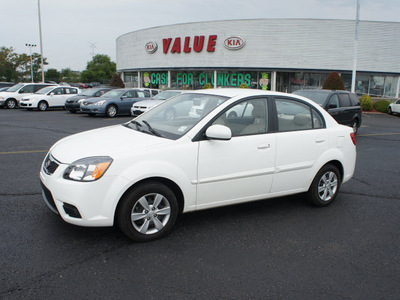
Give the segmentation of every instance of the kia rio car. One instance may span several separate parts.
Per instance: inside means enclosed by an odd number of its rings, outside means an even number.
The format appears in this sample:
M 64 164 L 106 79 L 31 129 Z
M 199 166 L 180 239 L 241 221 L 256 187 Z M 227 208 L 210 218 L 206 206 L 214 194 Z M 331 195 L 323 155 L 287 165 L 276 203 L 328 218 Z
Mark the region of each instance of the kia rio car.
M 341 185 L 351 178 L 355 169 L 356 155 L 355 136 L 352 128 L 338 124 L 323 108 L 307 98 L 283 93 L 244 89 L 208 89 L 184 93 L 166 101 L 127 123 L 79 133 L 62 139 L 52 146 L 43 162 L 40 172 L 40 178 L 44 200 L 52 211 L 69 223 L 82 226 L 112 226 L 116 223 L 128 237 L 137 241 L 149 241 L 163 236 L 170 231 L 180 213 L 300 193 L 305 193 L 310 201 L 317 206 L 325 206 L 333 202 L 337 196 Z M 193 106 L 203 103 L 200 114 L 190 114 L 190 110 L 171 119 L 164 113 L 170 109 L 178 110 L 179 106 Z

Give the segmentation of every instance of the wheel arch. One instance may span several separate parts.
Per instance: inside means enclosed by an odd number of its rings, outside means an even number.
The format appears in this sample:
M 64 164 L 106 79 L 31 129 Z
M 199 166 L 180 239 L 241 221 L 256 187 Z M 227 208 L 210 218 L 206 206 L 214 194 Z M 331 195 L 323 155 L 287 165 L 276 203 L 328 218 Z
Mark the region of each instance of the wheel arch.
M 320 169 L 321 169 L 325 166 L 329 164 L 331 164 L 335 166 L 339 170 L 340 174 L 340 181 L 343 182 L 344 173 L 344 169 L 342 163 L 338 160 L 332 160 L 323 165 Z
M 179 207 L 179 213 L 182 213 L 184 206 L 184 196 L 182 191 L 180 187 L 173 181 L 169 179 L 162 177 L 150 177 L 141 180 L 135 183 L 128 188 L 122 195 L 118 201 L 114 214 L 114 225 L 117 224 L 117 218 L 119 209 L 122 202 L 121 200 L 125 197 L 125 195 L 138 186 L 147 182 L 155 182 L 163 184 L 171 189 L 172 191 L 175 195 L 177 199 Z
M 49 102 L 47 100 L 43 99 L 39 100 L 38 99 L 37 105 L 37 109 L 39 109 L 39 106 L 41 102 L 45 102 L 47 105 L 48 108 L 49 106 Z

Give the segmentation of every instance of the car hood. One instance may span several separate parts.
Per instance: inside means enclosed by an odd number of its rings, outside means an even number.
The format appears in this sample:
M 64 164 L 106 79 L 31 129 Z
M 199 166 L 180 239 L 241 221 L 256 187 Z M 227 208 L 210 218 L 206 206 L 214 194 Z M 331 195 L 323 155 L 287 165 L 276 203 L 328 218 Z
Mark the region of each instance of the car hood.
M 136 106 L 155 106 L 160 104 L 164 102 L 166 100 L 142 100 L 144 101 L 139 101 L 133 104 Z
M 90 96 L 80 95 L 75 95 L 77 96 L 73 96 L 67 99 L 67 102 L 75 102 L 81 99 L 84 99 L 89 97 Z
M 109 156 L 114 158 L 120 153 L 125 153 L 128 151 L 132 153 L 151 147 L 159 146 L 165 144 L 171 143 L 171 140 L 154 136 L 149 134 L 143 133 L 121 125 L 112 126 L 88 131 L 69 136 L 58 141 L 50 150 L 52 156 L 60 162 L 68 164 L 82 158 L 96 156 Z

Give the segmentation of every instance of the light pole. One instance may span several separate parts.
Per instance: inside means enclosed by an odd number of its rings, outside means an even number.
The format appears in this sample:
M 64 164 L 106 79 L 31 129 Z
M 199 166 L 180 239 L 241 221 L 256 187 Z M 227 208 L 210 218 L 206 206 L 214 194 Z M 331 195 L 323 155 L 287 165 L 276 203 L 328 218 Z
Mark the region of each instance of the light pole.
M 44 74 L 44 70 L 43 53 L 43 47 L 42 36 L 41 21 L 40 4 L 40 0 L 38 0 L 38 14 L 39 24 L 40 42 L 41 56 L 41 60 L 42 78 L 42 82 L 45 82 Z
M 33 75 L 33 69 L 32 54 L 32 47 L 36 47 L 36 44 L 25 44 L 26 46 L 30 48 L 30 58 L 31 74 L 31 79 L 32 83 L 34 82 Z
M 360 5 L 359 0 L 357 0 L 356 16 L 355 31 L 354 49 L 353 56 L 353 62 L 352 79 L 351 92 L 354 93 L 355 93 L 356 89 L 356 72 L 357 66 L 358 46 L 358 33 L 359 19 L 359 15 Z

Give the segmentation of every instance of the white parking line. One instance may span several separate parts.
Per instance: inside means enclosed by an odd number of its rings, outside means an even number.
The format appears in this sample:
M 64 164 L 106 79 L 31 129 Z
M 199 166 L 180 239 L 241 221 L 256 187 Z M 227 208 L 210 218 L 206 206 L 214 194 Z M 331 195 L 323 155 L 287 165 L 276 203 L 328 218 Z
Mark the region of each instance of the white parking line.
M 29 151 L 18 151 L 4 152 L 0 152 L 0 155 L 11 154 L 18 154 L 35 153 L 44 153 L 49 151 L 47 150 L 31 150 Z

